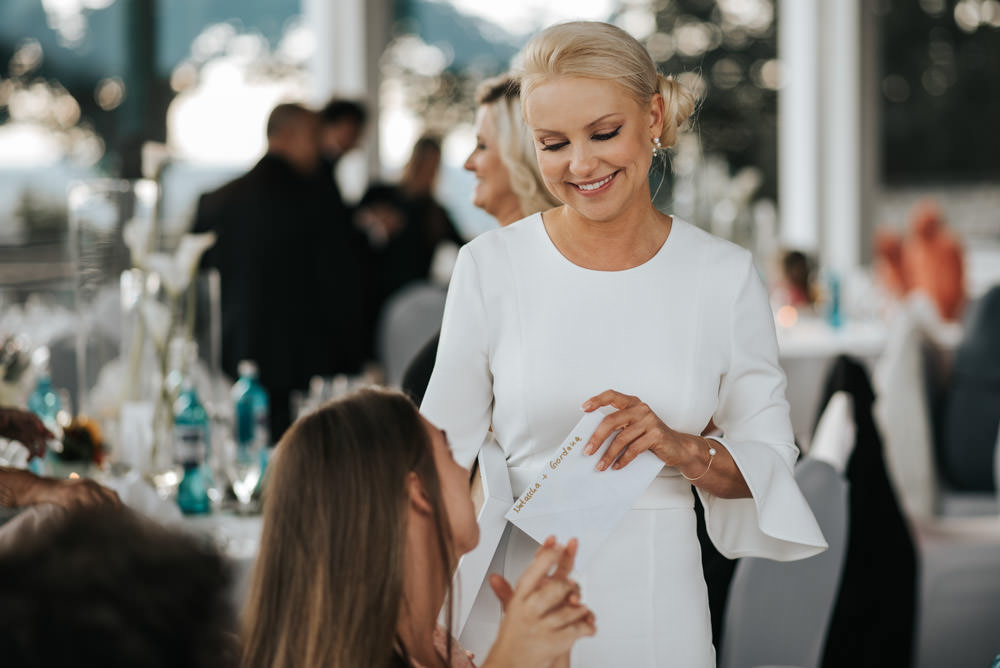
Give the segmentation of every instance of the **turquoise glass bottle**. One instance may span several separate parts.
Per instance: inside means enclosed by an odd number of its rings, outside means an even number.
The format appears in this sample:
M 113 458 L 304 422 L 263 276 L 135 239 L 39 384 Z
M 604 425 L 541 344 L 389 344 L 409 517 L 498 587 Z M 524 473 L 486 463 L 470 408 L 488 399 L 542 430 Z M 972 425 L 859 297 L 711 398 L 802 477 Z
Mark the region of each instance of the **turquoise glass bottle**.
M 265 448 L 270 444 L 269 423 L 269 396 L 258 380 L 258 367 L 254 361 L 245 360 L 240 362 L 238 369 L 240 377 L 233 387 L 232 394 L 235 411 L 235 435 L 238 446 L 250 450 L 259 450 Z
M 41 364 L 35 389 L 29 397 L 27 403 L 28 409 L 40 419 L 48 430 L 54 434 L 59 433 L 58 420 L 58 414 L 62 407 L 60 398 L 52 386 L 50 372 L 46 361 Z M 44 458 L 36 457 L 29 464 L 29 469 L 37 475 L 49 475 L 51 466 L 48 462 L 52 461 L 57 456 L 53 452 L 47 451 Z
M 211 513 L 211 504 L 208 491 L 211 486 L 211 475 L 207 464 L 210 452 L 210 435 L 208 415 L 195 390 L 191 380 L 187 377 L 182 384 L 182 388 L 174 407 L 174 453 L 175 463 L 183 468 L 183 476 L 178 487 L 177 502 L 182 512 L 189 515 L 206 514 Z
M 39 377 L 35 388 L 28 400 L 28 409 L 39 417 L 48 429 L 52 430 L 57 425 L 57 415 L 62 406 L 59 396 L 54 390 L 48 372 L 42 372 Z

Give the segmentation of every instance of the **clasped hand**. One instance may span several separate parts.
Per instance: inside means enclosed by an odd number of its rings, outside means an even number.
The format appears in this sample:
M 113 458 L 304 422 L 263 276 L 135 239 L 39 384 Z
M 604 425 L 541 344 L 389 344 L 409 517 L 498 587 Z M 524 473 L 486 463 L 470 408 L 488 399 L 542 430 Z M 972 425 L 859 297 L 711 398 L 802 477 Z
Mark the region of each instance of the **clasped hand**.
M 568 654 L 576 639 L 596 634 L 594 613 L 581 604 L 579 585 L 570 578 L 578 544 L 574 538 L 564 547 L 556 544 L 554 537 L 549 537 L 538 550 L 534 559 L 513 588 L 501 575 L 490 575 L 490 584 L 498 598 L 505 613 L 497 638 L 482 668 L 505 668 L 509 666 L 536 666 L 543 667 L 568 665 Z

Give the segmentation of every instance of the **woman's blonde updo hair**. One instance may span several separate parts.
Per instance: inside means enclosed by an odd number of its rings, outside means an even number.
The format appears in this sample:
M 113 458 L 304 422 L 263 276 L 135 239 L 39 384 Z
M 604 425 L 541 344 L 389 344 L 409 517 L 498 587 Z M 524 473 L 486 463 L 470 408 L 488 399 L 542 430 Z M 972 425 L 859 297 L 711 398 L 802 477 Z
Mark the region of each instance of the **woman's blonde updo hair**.
M 515 72 L 521 82 L 522 96 L 527 97 L 531 90 L 547 80 L 556 77 L 580 77 L 613 81 L 619 84 L 640 104 L 647 105 L 654 94 L 661 93 L 664 104 L 664 121 L 660 139 L 663 148 L 674 146 L 679 129 L 683 128 L 693 113 L 696 105 L 696 97 L 687 87 L 670 77 L 659 74 L 649 53 L 636 39 L 620 28 L 603 22 L 578 21 L 553 25 L 532 38 L 522 51 Z
M 562 203 L 555 199 L 544 185 L 538 166 L 532 136 L 524 120 L 521 105 L 519 81 L 508 74 L 482 81 L 477 91 L 477 106 L 487 107 L 492 111 L 497 133 L 497 147 L 500 158 L 509 173 L 511 189 L 519 201 L 522 217 L 558 206 Z

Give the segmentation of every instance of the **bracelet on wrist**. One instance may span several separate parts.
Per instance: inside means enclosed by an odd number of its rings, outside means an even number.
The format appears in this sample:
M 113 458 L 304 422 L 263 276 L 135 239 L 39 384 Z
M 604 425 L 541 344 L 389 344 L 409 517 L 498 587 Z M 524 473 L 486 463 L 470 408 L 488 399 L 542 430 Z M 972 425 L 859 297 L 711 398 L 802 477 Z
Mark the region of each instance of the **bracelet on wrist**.
M 709 445 L 708 451 L 709 457 L 709 462 L 705 469 L 700 475 L 693 477 L 689 477 L 682 472 L 680 473 L 687 481 L 697 481 L 706 475 L 711 468 L 714 458 L 717 453 L 716 448 L 709 443 L 707 439 L 701 439 L 706 441 Z

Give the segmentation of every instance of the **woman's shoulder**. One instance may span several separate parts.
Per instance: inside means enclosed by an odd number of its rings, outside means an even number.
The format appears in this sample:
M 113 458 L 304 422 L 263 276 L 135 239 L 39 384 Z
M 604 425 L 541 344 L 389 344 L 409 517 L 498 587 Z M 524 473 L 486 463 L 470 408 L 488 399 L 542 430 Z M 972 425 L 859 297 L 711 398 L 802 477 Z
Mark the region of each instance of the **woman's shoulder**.
M 540 214 L 535 213 L 511 224 L 481 233 L 462 247 L 462 252 L 474 258 L 477 265 L 495 265 L 499 263 L 508 264 L 511 257 L 522 256 L 525 252 L 538 245 L 538 235 L 543 229 Z
M 751 252 L 735 243 L 717 236 L 676 216 L 673 219 L 673 233 L 677 233 L 677 241 L 682 250 L 679 256 L 697 264 L 712 267 L 714 275 L 727 277 L 731 279 L 744 277 L 753 261 Z
M 480 234 L 466 244 L 466 246 L 477 251 L 490 249 L 499 246 L 527 242 L 531 236 L 536 235 L 542 226 L 541 213 L 534 213 L 508 225 L 498 227 Z

